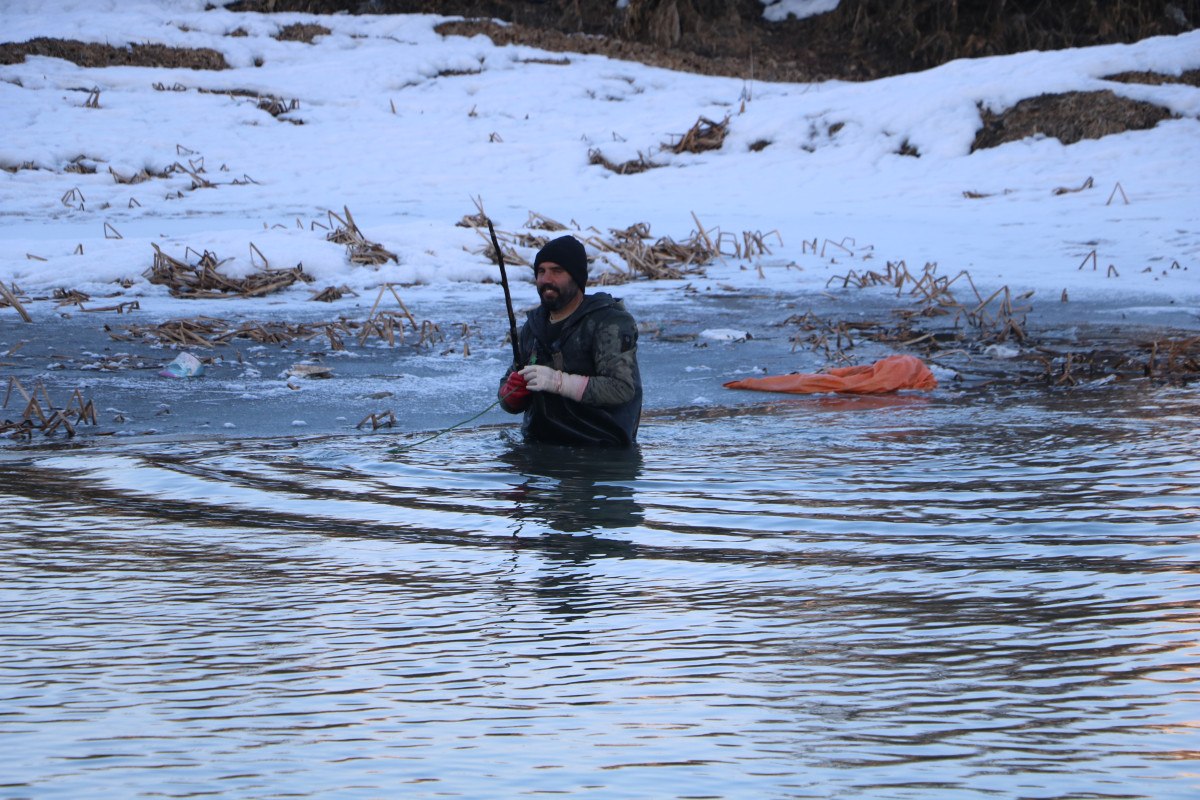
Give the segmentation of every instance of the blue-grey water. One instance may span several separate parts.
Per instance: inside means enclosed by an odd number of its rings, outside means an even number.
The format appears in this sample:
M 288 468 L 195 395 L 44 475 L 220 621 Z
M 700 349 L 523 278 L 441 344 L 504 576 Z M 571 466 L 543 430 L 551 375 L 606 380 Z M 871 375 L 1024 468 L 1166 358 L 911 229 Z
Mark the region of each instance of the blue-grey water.
M 724 415 L 682 414 L 647 420 L 636 454 L 525 447 L 504 427 L 458 430 L 411 448 L 418 436 L 386 434 L 292 440 L 119 443 L 0 452 L 0 798 L 546 797 L 659 798 L 1200 798 L 1200 392 L 1107 386 L 1058 394 L 943 391 L 933 398 L 794 399 Z

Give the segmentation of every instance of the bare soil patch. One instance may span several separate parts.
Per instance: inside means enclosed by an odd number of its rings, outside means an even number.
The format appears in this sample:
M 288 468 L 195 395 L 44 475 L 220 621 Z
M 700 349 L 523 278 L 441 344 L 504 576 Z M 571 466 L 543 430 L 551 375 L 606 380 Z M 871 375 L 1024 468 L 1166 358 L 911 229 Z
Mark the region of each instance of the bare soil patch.
M 42 37 L 19 43 L 0 43 L 0 64 L 22 63 L 30 55 L 63 59 L 87 68 L 118 66 L 185 68 L 200 70 L 224 70 L 229 66 L 220 52 L 206 48 L 177 48 L 154 44 L 133 44 L 121 46 Z

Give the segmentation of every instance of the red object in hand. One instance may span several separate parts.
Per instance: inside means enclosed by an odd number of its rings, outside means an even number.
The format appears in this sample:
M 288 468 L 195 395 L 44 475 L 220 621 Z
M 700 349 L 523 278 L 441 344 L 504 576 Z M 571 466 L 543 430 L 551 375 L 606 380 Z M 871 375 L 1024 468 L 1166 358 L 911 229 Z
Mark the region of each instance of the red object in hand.
M 507 407 L 514 409 L 523 409 L 529 402 L 530 391 L 527 387 L 527 380 L 517 371 L 512 371 L 500 391 L 500 398 Z

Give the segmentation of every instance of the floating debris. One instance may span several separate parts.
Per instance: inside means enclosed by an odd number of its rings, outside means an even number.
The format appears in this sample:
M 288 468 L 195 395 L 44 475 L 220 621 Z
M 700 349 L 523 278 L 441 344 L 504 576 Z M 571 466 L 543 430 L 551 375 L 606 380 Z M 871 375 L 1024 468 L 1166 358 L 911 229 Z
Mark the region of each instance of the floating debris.
M 345 351 L 344 337 L 356 337 L 360 346 L 374 335 L 391 346 L 406 342 L 405 324 L 412 329 L 414 347 L 429 346 L 446 340 L 439 326 L 430 320 L 419 322 L 408 310 L 391 284 L 384 284 L 367 320 L 363 321 L 344 319 L 333 321 L 306 323 L 290 323 L 282 321 L 257 322 L 246 321 L 236 325 L 226 320 L 203 316 L 186 319 L 174 319 L 155 325 L 103 326 L 111 340 L 123 342 L 138 340 L 182 348 L 209 348 L 227 345 L 237 339 L 247 339 L 263 345 L 283 345 L 325 337 L 333 351 Z M 391 290 L 401 307 L 400 311 L 376 311 L 383 294 Z M 463 334 L 465 340 L 470 330 L 464 327 Z
M 286 374 L 292 377 L 296 377 L 320 379 L 326 379 L 334 377 L 332 368 L 324 365 L 302 364 L 294 364 L 287 370 Z
M 190 353 L 184 352 L 179 354 L 159 372 L 160 376 L 171 378 L 185 378 L 200 377 L 204 374 L 205 366 L 198 358 Z
M 870 339 L 901 347 L 921 346 L 928 358 L 935 353 L 940 357 L 975 354 L 1006 362 L 1003 368 L 990 370 L 986 365 L 974 364 L 971 371 L 993 374 L 988 382 L 1026 383 L 1033 380 L 1058 388 L 1139 379 L 1185 384 L 1200 380 L 1200 336 L 1180 335 L 1139 342 L 1118 331 L 1092 333 L 1089 338 L 1094 346 L 1085 351 L 1078 350 L 1077 339 L 1061 344 L 1036 341 L 1027 328 L 1026 314 L 1032 307 L 1023 303 L 1033 296 L 1032 290 L 1015 296 L 1007 285 L 984 297 L 965 269 L 953 277 L 937 275 L 937 263 L 928 263 L 917 277 L 901 262 L 888 262 L 885 271 L 850 271 L 829 281 L 841 281 L 842 287 L 888 286 L 919 300 L 919 308 L 893 311 L 902 321 L 899 328 L 890 328 L 878 323 L 866 323 Z M 841 322 L 835 327 L 810 314 L 786 320 L 811 332 L 805 341 L 813 345 L 825 344 L 827 356 L 844 357 L 841 331 L 852 324 Z M 916 320 L 952 317 L 950 330 L 915 332 L 910 327 Z M 955 295 L 954 284 L 968 287 L 972 298 L 966 301 Z M 827 336 L 837 330 L 837 351 L 831 353 Z M 1095 270 L 1095 254 L 1090 252 L 1078 269 L 1092 262 Z M 1067 301 L 1065 290 L 1060 300 Z
M 80 312 L 91 313 L 109 312 L 114 311 L 118 314 L 122 314 L 126 311 L 140 309 L 140 303 L 136 300 L 120 302 L 114 305 L 101 307 L 89 308 L 79 307 Z

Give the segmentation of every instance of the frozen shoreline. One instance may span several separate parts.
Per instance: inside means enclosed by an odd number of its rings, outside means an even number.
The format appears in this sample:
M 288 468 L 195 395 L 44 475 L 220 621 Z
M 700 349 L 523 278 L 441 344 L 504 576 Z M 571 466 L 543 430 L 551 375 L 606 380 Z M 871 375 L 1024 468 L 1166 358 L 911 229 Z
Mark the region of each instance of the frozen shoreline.
M 371 434 L 378 423 L 383 434 L 433 432 L 461 422 L 487 408 L 509 361 L 501 287 L 492 284 L 470 292 L 467 302 L 440 287 L 399 289 L 418 323 L 436 323 L 442 338 L 422 345 L 411 327 L 393 347 L 375 336 L 364 345 L 347 335 L 343 350 L 333 350 L 321 324 L 339 320 L 365 320 L 376 298 L 346 298 L 335 303 L 254 307 L 249 301 L 229 301 L 223 314 L 219 300 L 198 303 L 199 313 L 234 330 L 244 323 L 306 323 L 313 338 L 278 345 L 241 337 L 216 347 L 176 347 L 130 334 L 164 321 L 156 314 L 138 309 L 121 314 L 55 313 L 52 300 L 30 303 L 33 324 L 20 323 L 10 308 L 0 326 L 0 350 L 5 382 L 14 377 L 29 392 L 40 384 L 58 407 L 77 391 L 95 405 L 98 425 L 80 425 L 74 443 L 122 440 L 243 438 Z M 724 389 L 721 383 L 745 376 L 817 371 L 844 361 L 866 363 L 896 352 L 922 352 L 922 348 L 870 340 L 866 335 L 899 321 L 916 306 L 884 289 L 835 289 L 814 295 L 723 290 L 717 282 L 697 280 L 694 292 L 658 287 L 654 300 L 641 293 L 627 303 L 642 327 L 639 352 L 646 392 L 645 419 L 684 413 L 717 414 L 742 407 L 796 401 L 796 397 Z M 1200 334 L 1198 309 L 1155 298 L 1126 298 L 1124 302 L 1037 301 L 1023 319 L 1029 341 L 1010 340 L 990 347 L 977 336 L 923 352 L 942 385 L 934 394 L 961 392 L 1007 376 L 1006 385 L 1022 374 L 1030 391 L 1050 391 L 1054 386 L 1033 381 L 1039 346 L 1083 352 L 1108 347 L 1134 351 L 1138 341 Z M 792 319 L 804 317 L 850 323 L 839 360 L 833 362 L 813 337 L 832 334 L 805 330 Z M 208 361 L 203 376 L 181 379 L 162 377 L 158 372 L 182 351 Z M 470 425 L 517 425 L 519 420 L 493 408 Z M 327 367 L 332 377 L 312 378 L 288 374 L 295 364 Z M 17 419 L 25 402 L 12 391 L 0 419 Z M 61 432 L 49 436 L 33 433 L 31 446 L 66 442 Z M 521 282 L 513 290 L 519 308 L 532 289 Z M 927 328 L 946 335 L 954 329 L 947 319 Z M 620 286 L 607 290 L 621 298 Z

